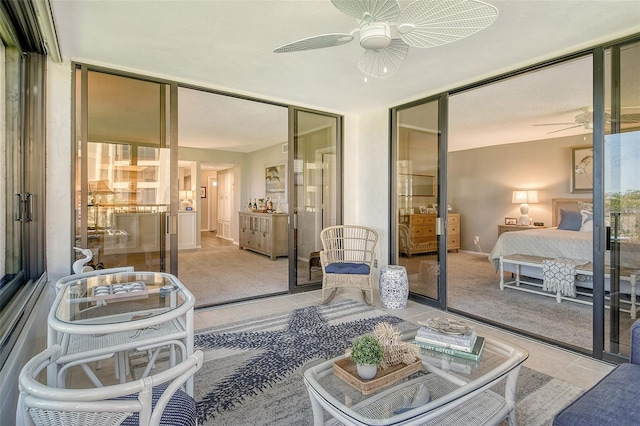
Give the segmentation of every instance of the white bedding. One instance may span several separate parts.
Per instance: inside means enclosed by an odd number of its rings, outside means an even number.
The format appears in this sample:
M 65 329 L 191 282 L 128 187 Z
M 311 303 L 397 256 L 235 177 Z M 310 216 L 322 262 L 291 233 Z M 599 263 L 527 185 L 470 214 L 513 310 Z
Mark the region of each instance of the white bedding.
M 592 261 L 592 232 L 570 231 L 553 228 L 544 228 L 502 233 L 489 255 L 489 258 L 497 272 L 499 268 L 499 256 L 506 256 L 515 254 L 530 255 L 551 258 L 566 258 L 583 261 L 587 263 Z
M 517 254 L 538 256 L 549 258 L 567 258 L 587 262 L 592 262 L 592 254 L 593 246 L 592 242 L 593 232 L 588 232 L 560 230 L 556 228 L 544 228 L 502 233 L 489 255 L 489 259 L 493 264 L 496 272 L 499 268 L 499 257 Z M 621 267 L 634 270 L 640 270 L 640 245 L 636 242 L 621 242 L 620 263 Z M 605 256 L 605 265 L 609 265 L 609 251 Z

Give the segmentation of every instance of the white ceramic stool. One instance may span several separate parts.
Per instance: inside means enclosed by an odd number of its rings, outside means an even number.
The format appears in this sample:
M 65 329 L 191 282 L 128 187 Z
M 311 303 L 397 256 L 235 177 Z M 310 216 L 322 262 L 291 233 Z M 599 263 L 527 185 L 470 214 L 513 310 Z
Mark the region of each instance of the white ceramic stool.
M 392 265 L 382 266 L 381 270 L 379 284 L 381 303 L 383 307 L 391 309 L 402 309 L 406 307 L 409 291 L 409 287 L 407 273 L 404 266 Z

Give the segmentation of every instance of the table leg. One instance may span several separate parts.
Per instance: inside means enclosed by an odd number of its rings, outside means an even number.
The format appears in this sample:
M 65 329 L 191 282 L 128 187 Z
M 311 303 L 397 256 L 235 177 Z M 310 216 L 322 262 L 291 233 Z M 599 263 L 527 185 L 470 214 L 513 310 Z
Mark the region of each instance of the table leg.
M 324 419 L 324 411 L 322 406 L 310 390 L 308 390 L 312 407 L 313 416 L 314 420 L 314 426 L 322 426 L 325 424 Z
M 510 426 L 517 426 L 516 411 L 515 412 L 516 398 L 516 385 L 520 370 L 521 366 L 518 366 L 508 373 L 506 380 L 505 387 L 505 399 L 507 406 L 511 409 L 508 415 L 508 422 Z
M 635 319 L 637 318 L 636 303 L 636 298 L 637 296 L 636 291 L 637 275 L 633 273 L 630 277 L 631 295 L 631 307 L 630 311 L 631 319 Z

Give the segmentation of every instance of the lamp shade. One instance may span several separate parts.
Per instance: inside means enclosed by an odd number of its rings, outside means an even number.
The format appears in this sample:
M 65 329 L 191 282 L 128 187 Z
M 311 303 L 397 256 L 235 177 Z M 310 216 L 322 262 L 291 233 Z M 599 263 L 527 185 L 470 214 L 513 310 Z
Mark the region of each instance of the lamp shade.
M 513 191 L 512 198 L 512 203 L 517 204 L 522 204 L 537 203 L 539 202 L 538 191 L 534 190 L 517 190 Z

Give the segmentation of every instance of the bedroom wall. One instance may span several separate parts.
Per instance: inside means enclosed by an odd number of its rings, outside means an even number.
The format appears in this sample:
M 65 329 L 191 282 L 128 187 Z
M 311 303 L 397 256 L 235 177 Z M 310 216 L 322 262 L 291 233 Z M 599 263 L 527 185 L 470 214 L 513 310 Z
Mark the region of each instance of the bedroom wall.
M 497 239 L 497 224 L 504 224 L 504 217 L 520 217 L 519 206 L 511 203 L 512 191 L 516 189 L 535 189 L 539 191 L 539 204 L 530 204 L 529 216 L 534 220 L 544 222 L 545 226 L 551 226 L 551 199 L 556 198 L 590 198 L 592 193 L 581 193 L 571 194 L 570 189 L 571 165 L 571 147 L 589 145 L 593 144 L 591 134 L 503 145 L 453 152 L 448 155 L 448 200 L 456 213 L 461 213 L 461 241 L 463 250 L 476 251 L 473 242 L 474 235 L 480 236 L 480 244 L 484 252 L 489 252 Z

